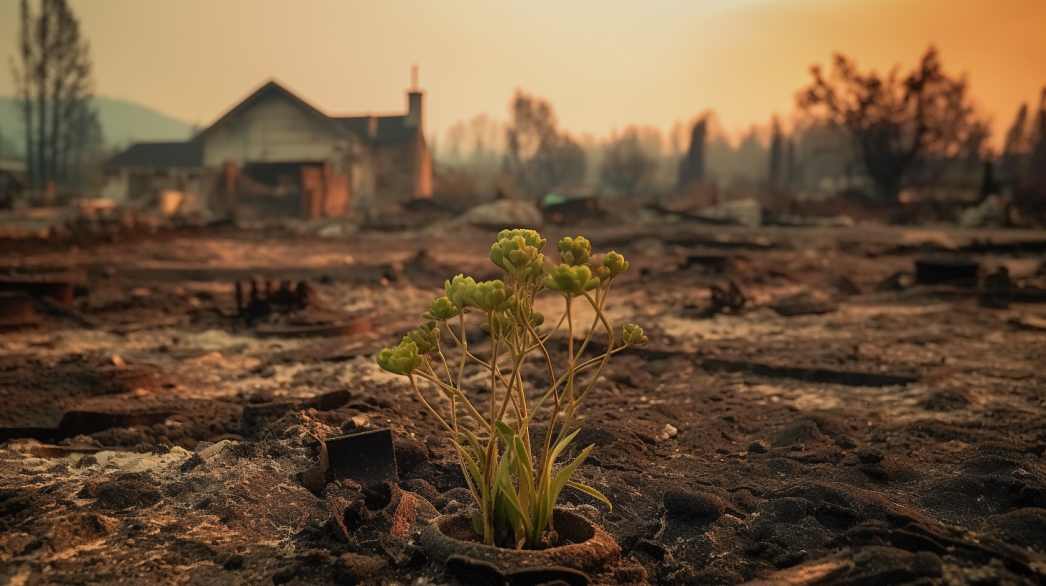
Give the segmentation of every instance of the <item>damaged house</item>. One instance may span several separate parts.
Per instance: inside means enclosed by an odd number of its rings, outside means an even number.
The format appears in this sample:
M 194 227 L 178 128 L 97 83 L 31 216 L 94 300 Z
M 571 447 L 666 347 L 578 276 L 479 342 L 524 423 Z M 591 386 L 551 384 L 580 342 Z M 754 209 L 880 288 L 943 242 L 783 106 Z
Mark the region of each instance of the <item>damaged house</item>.
M 399 208 L 414 199 L 431 197 L 433 167 L 423 131 L 423 93 L 415 87 L 407 92 L 407 110 L 404 114 L 343 116 L 326 114 L 276 81 L 267 82 L 187 142 L 137 143 L 105 163 L 106 184 L 102 195 L 124 205 L 151 205 L 174 193 L 196 198 L 210 215 L 254 218 L 284 216 L 311 218 L 356 216 L 368 219 Z

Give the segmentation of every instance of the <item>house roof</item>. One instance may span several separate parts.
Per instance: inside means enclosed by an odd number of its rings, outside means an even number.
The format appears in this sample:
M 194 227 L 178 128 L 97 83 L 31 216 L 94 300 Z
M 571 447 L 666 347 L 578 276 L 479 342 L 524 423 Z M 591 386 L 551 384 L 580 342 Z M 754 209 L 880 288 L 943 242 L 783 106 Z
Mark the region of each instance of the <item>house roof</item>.
M 378 144 L 384 144 L 409 141 L 415 137 L 418 131 L 417 127 L 405 125 L 407 115 L 393 115 L 389 116 L 375 116 L 377 127 L 377 134 L 372 139 L 369 134 L 369 127 L 371 116 L 336 117 L 332 119 L 362 138 Z
M 348 130 L 364 140 L 383 144 L 408 141 L 414 138 L 419 130 L 415 127 L 405 125 L 406 115 L 374 116 L 377 120 L 377 136 L 372 139 L 369 132 L 371 115 L 355 116 L 329 116 L 276 81 L 270 80 L 228 111 L 206 129 L 196 136 L 196 140 L 203 139 L 227 120 L 247 109 L 263 97 L 273 93 L 283 96 L 307 114 L 338 131 Z
M 189 141 L 185 142 L 171 142 L 137 143 L 107 161 L 105 166 L 148 167 L 198 167 L 202 165 L 202 144 L 197 141 Z
M 229 110 L 207 128 L 200 132 L 194 139 L 199 140 L 204 139 L 225 123 L 250 107 L 267 95 L 276 94 L 285 98 L 304 112 L 325 124 L 330 125 L 332 119 L 312 105 L 275 81 L 271 79 Z
M 202 142 L 218 128 L 241 113 L 266 96 L 274 94 L 282 96 L 302 111 L 338 133 L 351 132 L 364 141 L 376 144 L 390 144 L 410 141 L 416 137 L 419 131 L 419 127 L 406 125 L 406 115 L 371 116 L 329 116 L 273 79 L 264 84 L 226 112 L 213 123 L 188 142 L 138 143 L 107 161 L 107 165 L 115 166 L 170 167 L 196 167 L 202 165 Z M 377 131 L 375 137 L 370 134 L 371 118 L 376 119 Z

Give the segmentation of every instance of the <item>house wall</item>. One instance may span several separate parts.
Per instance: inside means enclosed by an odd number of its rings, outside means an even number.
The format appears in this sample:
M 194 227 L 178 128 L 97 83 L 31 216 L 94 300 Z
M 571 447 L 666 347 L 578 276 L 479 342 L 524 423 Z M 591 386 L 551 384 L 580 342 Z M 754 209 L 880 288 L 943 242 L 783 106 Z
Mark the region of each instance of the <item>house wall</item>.
M 203 170 L 196 168 L 189 169 L 185 168 L 121 167 L 106 170 L 105 181 L 101 193 L 102 198 L 111 199 L 121 205 L 153 198 L 163 191 L 172 190 L 201 195 L 203 190 L 202 180 Z
M 272 94 L 263 97 L 249 108 L 217 128 L 203 142 L 203 163 L 205 167 L 218 168 L 227 160 L 233 160 L 240 166 L 247 162 L 333 161 L 336 172 L 343 172 L 343 163 L 351 138 L 332 129 L 327 125 L 304 112 L 282 96 Z
M 373 164 L 374 182 L 374 204 L 385 210 L 394 208 L 401 204 L 416 198 L 424 198 L 431 197 L 431 161 L 422 135 L 419 133 L 416 139 L 409 142 L 381 145 L 374 148 Z

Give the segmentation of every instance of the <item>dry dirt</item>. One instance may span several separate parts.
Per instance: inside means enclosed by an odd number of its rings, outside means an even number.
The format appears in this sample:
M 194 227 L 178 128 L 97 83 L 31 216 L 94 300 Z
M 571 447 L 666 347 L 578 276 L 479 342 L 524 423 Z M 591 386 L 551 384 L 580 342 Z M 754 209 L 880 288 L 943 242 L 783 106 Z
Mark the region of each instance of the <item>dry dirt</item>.
M 1004 309 L 982 307 L 976 288 L 887 281 L 928 250 L 962 249 L 981 262 L 983 275 L 1004 264 L 1017 281 L 1036 284 L 1046 245 L 1044 233 L 866 228 L 752 230 L 677 224 L 658 227 L 549 229 L 546 237 L 586 234 L 598 250 L 617 249 L 632 263 L 608 309 L 615 322 L 643 324 L 651 343 L 617 357 L 584 409 L 578 445 L 597 444 L 579 475 L 613 500 L 613 511 L 580 493 L 566 490 L 562 501 L 601 521 L 622 547 L 622 563 L 591 579 L 598 584 L 1039 584 L 1046 580 L 1046 344 L 1046 304 L 1015 303 Z M 469 505 L 453 450 L 402 380 L 378 370 L 373 355 L 409 330 L 447 277 L 462 272 L 489 279 L 499 275 L 486 258 L 492 231 L 360 234 L 330 239 L 290 233 L 214 229 L 102 240 L 0 243 L 0 265 L 25 270 L 76 265 L 87 274 L 72 311 L 51 308 L 41 327 L 0 332 L 0 571 L 0 584 L 455 584 L 457 579 L 426 559 L 415 533 L 432 516 Z M 309 282 L 330 314 L 371 318 L 374 332 L 339 338 L 264 336 L 235 314 L 234 281 L 255 277 Z M 306 488 L 322 439 L 381 426 L 394 432 L 399 485 L 361 492 L 338 484 Z M 711 314 L 709 287 L 732 280 L 749 300 L 739 312 Z M 782 299 L 806 292 L 821 314 L 781 316 Z

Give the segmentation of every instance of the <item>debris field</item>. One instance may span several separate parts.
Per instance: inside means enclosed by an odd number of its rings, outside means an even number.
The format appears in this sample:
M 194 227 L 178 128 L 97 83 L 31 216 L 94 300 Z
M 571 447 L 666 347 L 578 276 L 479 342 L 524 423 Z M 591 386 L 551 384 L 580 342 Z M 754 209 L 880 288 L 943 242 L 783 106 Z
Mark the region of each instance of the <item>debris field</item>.
M 564 490 L 562 503 L 601 523 L 622 548 L 621 562 L 601 574 L 570 578 L 600 584 L 1034 585 L 1046 580 L 1046 242 L 1042 232 L 879 227 L 743 228 L 684 223 L 661 226 L 581 226 L 544 230 L 550 242 L 581 233 L 599 250 L 617 250 L 631 262 L 606 310 L 616 324 L 641 324 L 651 342 L 616 356 L 583 409 L 576 449 L 596 444 L 579 475 L 613 501 L 613 510 L 578 491 Z M 470 569 L 437 566 L 420 549 L 417 532 L 434 517 L 472 506 L 454 449 L 402 380 L 378 369 L 373 356 L 412 328 L 447 279 L 461 272 L 489 280 L 501 275 L 486 257 L 495 231 L 476 228 L 320 236 L 228 228 L 166 230 L 148 237 L 3 242 L 0 253 L 0 584 L 469 584 Z M 372 478 L 351 478 L 342 445 L 366 438 L 374 445 Z M 522 574 L 503 577 L 508 584 L 540 583 Z M 542 378 L 537 363 L 523 377 Z M 566 351 L 561 337 L 551 351 Z

